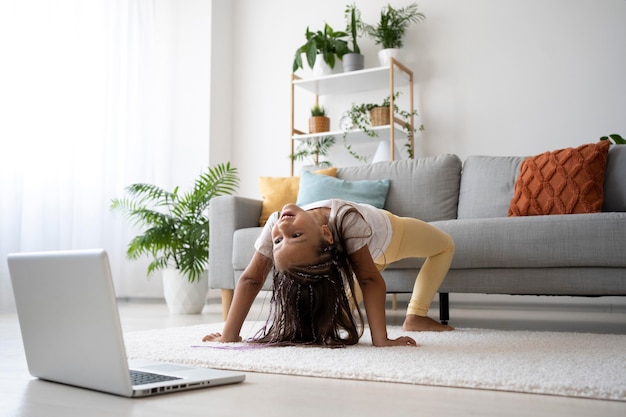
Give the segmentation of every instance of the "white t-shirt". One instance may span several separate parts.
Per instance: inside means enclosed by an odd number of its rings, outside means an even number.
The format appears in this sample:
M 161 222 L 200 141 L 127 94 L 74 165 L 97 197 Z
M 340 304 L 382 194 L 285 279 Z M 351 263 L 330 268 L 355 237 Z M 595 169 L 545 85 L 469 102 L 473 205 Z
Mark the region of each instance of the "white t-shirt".
M 349 255 L 367 245 L 373 260 L 382 255 L 391 240 L 392 234 L 391 223 L 387 214 L 382 210 L 370 205 L 350 202 L 338 199 L 330 199 L 309 204 L 302 207 L 304 211 L 325 207 L 330 208 L 329 224 L 343 225 L 344 246 Z M 279 217 L 279 212 L 274 212 L 268 220 L 255 244 L 255 249 L 262 254 L 272 259 L 273 246 L 272 237 L 272 229 Z M 350 206 L 354 207 L 362 216 L 346 213 Z

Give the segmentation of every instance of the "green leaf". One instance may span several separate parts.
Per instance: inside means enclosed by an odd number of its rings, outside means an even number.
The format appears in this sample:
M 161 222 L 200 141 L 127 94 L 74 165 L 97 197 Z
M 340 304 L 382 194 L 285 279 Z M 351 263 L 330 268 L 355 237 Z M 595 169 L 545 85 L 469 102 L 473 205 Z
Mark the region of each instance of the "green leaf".
M 112 200 L 111 209 L 120 212 L 134 225 L 143 228 L 143 232 L 132 239 L 128 244 L 127 255 L 128 259 L 136 259 L 143 256 L 151 256 L 152 260 L 148 267 L 148 276 L 158 270 L 170 267 L 178 268 L 191 281 L 198 279 L 208 265 L 209 245 L 209 233 L 208 210 L 211 199 L 217 196 L 233 194 L 239 185 L 238 172 L 229 162 L 210 167 L 195 180 L 193 189 L 179 195 L 179 187 L 175 187 L 172 192 L 168 192 L 155 185 L 149 184 L 133 184 L 125 188 L 127 196 Z

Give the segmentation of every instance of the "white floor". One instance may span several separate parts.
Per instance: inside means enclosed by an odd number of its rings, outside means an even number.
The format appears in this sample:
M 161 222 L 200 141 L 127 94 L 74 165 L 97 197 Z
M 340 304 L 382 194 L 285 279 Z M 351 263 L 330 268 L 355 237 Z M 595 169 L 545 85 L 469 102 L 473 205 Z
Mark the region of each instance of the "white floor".
M 33 379 L 28 373 L 15 312 L 0 312 L 0 416 L 91 416 L 243 416 L 247 415 L 270 416 L 341 416 L 455 416 L 600 416 L 626 416 L 626 403 L 515 393 L 314 378 L 248 373 L 246 381 L 241 384 L 166 395 L 144 399 L 128 399 Z M 460 327 L 615 333 L 626 334 L 626 307 L 623 299 L 586 299 L 531 297 L 493 297 L 489 299 L 466 297 L 456 302 L 454 293 L 451 297 L 451 324 Z M 122 323 L 125 331 L 179 326 L 222 321 L 218 298 L 211 298 L 202 315 L 174 316 L 169 314 L 165 305 L 156 301 L 119 301 Z M 401 296 L 399 311 L 388 310 L 388 323 L 401 325 L 403 300 Z M 259 304 L 252 313 L 251 318 L 264 317 Z M 437 317 L 437 308 L 434 304 L 433 317 Z

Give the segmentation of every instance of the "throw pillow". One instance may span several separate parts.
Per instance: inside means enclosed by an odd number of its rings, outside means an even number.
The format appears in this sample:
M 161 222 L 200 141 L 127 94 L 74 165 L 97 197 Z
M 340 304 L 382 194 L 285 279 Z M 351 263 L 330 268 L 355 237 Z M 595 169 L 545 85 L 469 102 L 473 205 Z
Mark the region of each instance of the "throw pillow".
M 389 179 L 373 180 L 355 180 L 349 181 L 328 176 L 305 172 L 300 179 L 300 184 L 297 201 L 297 205 L 302 206 L 314 202 L 334 198 L 338 198 L 357 203 L 365 203 L 379 208 L 383 208 L 388 194 L 390 183 Z
M 520 171 L 514 187 L 514 195 L 511 202 L 508 214 L 514 216 L 586 213 L 600 212 L 603 204 L 603 187 L 608 150 L 610 145 L 607 140 L 594 144 L 588 144 L 573 148 L 567 148 L 549 152 L 525 159 L 520 166 Z
M 259 187 L 263 200 L 262 209 L 259 221 L 260 226 L 264 226 L 272 212 L 279 211 L 286 204 L 296 202 L 298 195 L 300 178 L 296 175 L 291 177 L 259 177 Z M 316 173 L 336 177 L 337 168 L 333 167 L 315 171 Z

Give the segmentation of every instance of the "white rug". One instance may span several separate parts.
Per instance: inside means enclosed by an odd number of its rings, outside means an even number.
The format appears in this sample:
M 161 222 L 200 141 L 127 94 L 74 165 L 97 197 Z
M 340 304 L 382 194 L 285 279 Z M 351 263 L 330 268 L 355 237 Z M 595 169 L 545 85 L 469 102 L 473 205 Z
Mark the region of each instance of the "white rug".
M 158 359 L 177 363 L 243 371 L 427 385 L 508 391 L 626 401 L 626 336 L 595 334 L 467 329 L 441 333 L 408 333 L 395 326 L 388 327 L 390 338 L 406 334 L 418 340 L 419 348 L 404 347 L 382 348 L 372 347 L 368 329 L 358 345 L 337 349 L 310 347 L 260 347 L 243 343 L 202 343 L 201 339 L 205 334 L 222 330 L 222 323 L 177 328 L 125 333 L 128 356 L 132 358 Z M 246 323 L 242 331 L 244 338 L 252 336 L 261 323 Z

